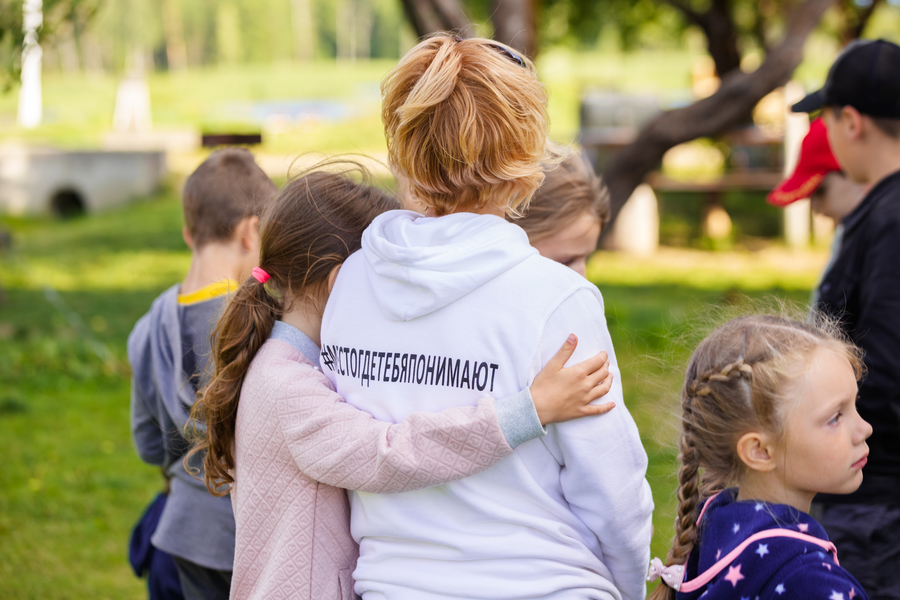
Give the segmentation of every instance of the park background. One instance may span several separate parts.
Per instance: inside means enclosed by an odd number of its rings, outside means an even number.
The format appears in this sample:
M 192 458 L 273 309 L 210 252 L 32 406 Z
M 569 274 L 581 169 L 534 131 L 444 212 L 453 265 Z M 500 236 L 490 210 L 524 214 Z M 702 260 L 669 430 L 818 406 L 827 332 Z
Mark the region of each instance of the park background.
M 157 295 L 184 275 L 191 257 L 181 238 L 180 186 L 209 150 L 177 144 L 167 150 L 168 175 L 159 192 L 116 209 L 70 218 L 0 215 L 0 229 L 9 233 L 0 255 L 0 598 L 141 598 L 147 593 L 126 563 L 129 530 L 163 483 L 158 471 L 140 462 L 131 445 L 128 414 L 130 373 L 124 345 L 131 328 Z M 203 132 L 262 132 L 262 144 L 251 148 L 280 184 L 294 159 L 314 153 L 362 153 L 384 160 L 385 148 L 379 116 L 379 80 L 417 37 L 400 0 L 50 0 L 44 3 L 43 121 L 36 129 L 17 126 L 20 1 L 0 0 L 0 59 L 3 69 L 0 103 L 0 144 L 82 149 L 109 145 L 117 90 L 124 77 L 143 78 L 149 88 L 154 136 L 177 140 Z M 653 555 L 665 556 L 674 516 L 679 390 L 687 355 L 706 330 L 730 315 L 789 306 L 802 313 L 828 256 L 827 239 L 799 249 L 780 241 L 781 216 L 759 193 L 734 192 L 722 199 L 735 225 L 724 239 L 710 240 L 702 228 L 702 194 L 660 194 L 661 248 L 649 257 L 601 250 L 591 260 L 587 274 L 604 295 L 608 320 L 622 372 L 626 403 L 636 420 L 650 460 L 649 479 L 656 503 Z M 579 141 L 579 103 L 592 91 L 653 94 L 666 109 L 689 107 L 698 99 L 691 86 L 698 66 L 709 62 L 707 33 L 690 16 L 724 6 L 733 21 L 741 54 L 739 70 L 750 76 L 763 64 L 770 46 L 789 31 L 786 10 L 813 2 L 719 0 L 690 2 L 545 0 L 535 21 L 540 45 L 535 64 L 550 93 L 551 136 L 559 142 Z M 791 77 L 809 91 L 820 86 L 841 45 L 856 36 L 900 40 L 900 7 L 897 2 L 847 0 L 828 6 L 803 42 L 803 59 Z M 661 168 L 672 176 L 716 177 L 728 164 L 728 147 L 706 136 L 667 153 Z M 473 34 L 495 34 L 496 7 L 486 0 L 463 3 Z M 393 186 L 385 171 L 377 171 L 384 186 Z

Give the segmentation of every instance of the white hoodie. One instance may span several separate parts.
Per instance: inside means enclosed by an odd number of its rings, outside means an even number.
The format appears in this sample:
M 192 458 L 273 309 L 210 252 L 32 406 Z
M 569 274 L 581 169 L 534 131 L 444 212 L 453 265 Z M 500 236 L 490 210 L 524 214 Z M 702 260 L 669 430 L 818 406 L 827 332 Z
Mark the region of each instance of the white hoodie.
M 475 404 L 485 393 L 500 398 L 526 388 L 572 332 L 580 339 L 570 364 L 607 350 L 615 380 L 611 392 L 600 402 L 615 401 L 618 406 L 606 415 L 549 426 L 547 435 L 520 445 L 512 456 L 481 474 L 433 488 L 394 495 L 351 493 L 351 532 L 360 545 L 355 591 L 367 599 L 409 599 L 644 598 L 651 531 L 652 497 L 645 477 L 647 460 L 635 425 L 622 400 L 621 380 L 604 316 L 602 298 L 596 287 L 566 267 L 537 255 L 522 229 L 496 216 L 461 213 L 430 219 L 408 211 L 392 211 L 379 216 L 364 233 L 361 251 L 351 256 L 342 267 L 323 318 L 321 366 L 346 401 L 382 420 L 397 422 L 413 411 L 440 411 L 450 407 Z M 459 444 L 477 444 L 479 436 L 473 434 Z

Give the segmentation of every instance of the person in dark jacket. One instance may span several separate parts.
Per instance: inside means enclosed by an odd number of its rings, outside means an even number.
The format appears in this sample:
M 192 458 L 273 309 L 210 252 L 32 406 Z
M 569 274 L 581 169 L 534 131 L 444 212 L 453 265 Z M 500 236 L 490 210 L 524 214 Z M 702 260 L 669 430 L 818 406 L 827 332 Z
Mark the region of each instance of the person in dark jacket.
M 814 512 L 841 553 L 842 564 L 862 583 L 872 599 L 900 597 L 900 458 L 900 253 L 900 46 L 883 40 L 854 42 L 841 54 L 831 68 L 823 88 L 793 106 L 795 113 L 822 110 L 830 145 L 845 175 L 869 189 L 859 205 L 843 219 L 843 238 L 837 255 L 821 284 L 816 309 L 839 319 L 847 335 L 863 350 L 867 374 L 859 388 L 858 411 L 875 429 L 868 443 L 871 451 L 861 487 L 850 496 L 819 495 Z
M 184 225 L 183 236 L 193 255 L 185 280 L 170 287 L 155 300 L 149 312 L 138 321 L 128 339 L 128 356 L 132 367 L 131 428 L 136 450 L 143 461 L 163 468 L 172 486 L 149 540 L 154 548 L 173 556 L 184 597 L 190 600 L 228 598 L 234 561 L 235 527 L 231 498 L 210 495 L 203 480 L 202 460 L 194 460 L 199 479 L 186 471 L 183 460 L 191 446 L 184 432 L 197 391 L 206 383 L 211 352 L 210 336 L 229 297 L 257 264 L 259 249 L 259 214 L 277 189 L 246 149 L 230 148 L 213 152 L 187 180 L 183 191 Z
M 839 251 L 843 234 L 842 220 L 858 206 L 866 190 L 863 186 L 851 180 L 843 173 L 832 152 L 827 139 L 827 131 L 821 118 L 816 118 L 810 125 L 809 131 L 802 142 L 797 163 L 793 173 L 776 187 L 767 197 L 769 203 L 779 207 L 784 207 L 794 202 L 808 198 L 814 212 L 832 219 L 835 225 L 832 254 L 824 271 L 822 277 L 829 271 Z M 818 304 L 820 280 L 812 292 L 811 305 Z

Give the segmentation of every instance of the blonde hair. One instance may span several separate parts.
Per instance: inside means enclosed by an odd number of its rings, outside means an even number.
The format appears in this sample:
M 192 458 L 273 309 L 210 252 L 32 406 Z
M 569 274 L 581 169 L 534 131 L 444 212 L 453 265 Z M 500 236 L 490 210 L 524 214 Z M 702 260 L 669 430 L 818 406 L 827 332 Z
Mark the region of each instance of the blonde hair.
M 809 323 L 773 316 L 753 316 L 734 319 L 713 331 L 696 349 L 689 362 L 682 391 L 682 434 L 679 442 L 678 507 L 674 538 L 666 561 L 667 565 L 685 565 L 697 539 L 697 511 L 701 499 L 741 481 L 744 467 L 736 451 L 738 439 L 747 432 L 763 430 L 775 435 L 782 435 L 790 382 L 802 372 L 817 349 L 828 349 L 846 357 L 858 378 L 863 374 L 861 351 L 843 337 L 835 322 L 817 314 Z M 675 598 L 675 591 L 661 583 L 647 600 L 669 600 Z
M 407 180 L 411 195 L 432 209 L 438 216 L 451 213 L 461 207 L 496 207 L 509 214 L 518 214 L 518 209 L 526 205 L 543 180 L 542 163 L 560 161 L 566 152 L 548 141 L 547 96 L 530 60 L 497 41 L 478 38 L 463 39 L 442 33 L 421 42 L 406 54 L 382 81 L 382 114 L 390 164 L 397 175 Z
M 583 214 L 587 213 L 598 220 L 602 229 L 609 220 L 610 212 L 609 192 L 596 174 L 586 156 L 580 154 L 571 156 L 558 165 L 545 165 L 545 178 L 543 183 L 534 195 L 522 217 L 515 219 L 515 223 L 524 229 L 531 243 L 550 237 L 570 225 Z

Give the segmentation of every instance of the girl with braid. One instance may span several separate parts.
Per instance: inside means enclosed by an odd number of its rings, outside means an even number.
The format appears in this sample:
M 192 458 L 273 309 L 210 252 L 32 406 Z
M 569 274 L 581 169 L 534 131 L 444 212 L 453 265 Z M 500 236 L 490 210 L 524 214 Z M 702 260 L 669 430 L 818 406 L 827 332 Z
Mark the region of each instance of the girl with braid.
M 673 543 L 665 565 L 656 557 L 651 563 L 648 580 L 662 579 L 649 600 L 808 598 L 842 600 L 868 598 L 856 579 L 839 565 L 837 554 L 824 529 L 807 513 L 816 493 L 851 493 L 861 485 L 872 427 L 856 412 L 857 382 L 863 371 L 860 351 L 837 334 L 834 322 L 803 323 L 770 315 L 737 318 L 717 329 L 700 344 L 689 362 L 682 394 L 682 419 L 677 496 L 679 500 Z

